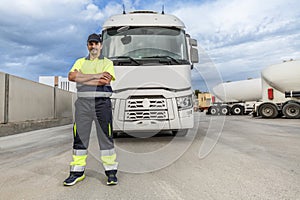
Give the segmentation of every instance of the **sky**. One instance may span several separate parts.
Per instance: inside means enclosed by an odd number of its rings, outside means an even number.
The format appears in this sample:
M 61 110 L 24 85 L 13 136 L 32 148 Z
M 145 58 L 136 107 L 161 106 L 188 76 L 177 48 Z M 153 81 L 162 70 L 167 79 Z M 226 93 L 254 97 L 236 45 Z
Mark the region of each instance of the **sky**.
M 155 1 L 145 0 L 112 0 L 108 1 L 100 0 L 1 0 L 0 7 L 0 71 L 38 82 L 38 76 L 67 76 L 68 72 L 76 59 L 87 55 L 86 40 L 89 34 L 95 32 L 99 33 L 103 23 L 109 16 L 122 13 L 122 5 L 125 5 L 126 12 L 137 10 L 151 10 L 161 12 L 163 4 L 165 13 L 175 15 L 186 24 L 186 32 L 198 41 L 200 63 L 194 65 L 192 72 L 192 81 L 193 89 L 204 91 L 223 81 L 234 81 L 260 77 L 260 71 L 267 66 L 280 63 L 284 60 L 295 59 L 300 59 L 300 0 L 294 0 L 187 0 L 183 1 L 169 0 L 159 0 Z

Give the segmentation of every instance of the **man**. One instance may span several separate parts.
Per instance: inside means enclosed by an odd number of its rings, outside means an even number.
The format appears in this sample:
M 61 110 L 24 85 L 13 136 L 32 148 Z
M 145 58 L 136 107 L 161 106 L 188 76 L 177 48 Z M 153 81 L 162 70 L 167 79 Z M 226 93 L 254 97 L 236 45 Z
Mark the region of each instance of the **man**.
M 73 162 L 70 163 L 70 175 L 64 182 L 64 186 L 71 186 L 84 179 L 85 175 L 84 173 L 86 164 L 87 152 L 92 124 L 93 120 L 95 122 L 98 141 L 100 148 L 101 161 L 105 170 L 105 173 L 108 178 L 107 185 L 116 185 L 118 181 L 116 176 L 118 163 L 116 161 L 116 156 L 113 139 L 112 128 L 112 114 L 110 97 L 112 90 L 110 83 L 111 81 L 115 80 L 115 76 L 113 62 L 101 55 L 101 37 L 94 33 L 89 36 L 87 42 L 87 46 L 89 53 L 88 57 L 81 58 L 76 61 L 69 73 L 68 79 L 77 83 L 77 94 L 78 98 L 75 103 L 75 121 L 73 129 L 74 138 L 73 147 Z

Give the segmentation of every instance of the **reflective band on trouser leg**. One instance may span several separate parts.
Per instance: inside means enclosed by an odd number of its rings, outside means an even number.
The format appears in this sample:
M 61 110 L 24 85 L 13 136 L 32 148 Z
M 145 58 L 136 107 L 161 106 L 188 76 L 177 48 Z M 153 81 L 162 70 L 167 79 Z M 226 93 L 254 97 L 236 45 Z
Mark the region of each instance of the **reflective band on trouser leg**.
M 71 167 L 70 165 L 70 171 L 73 172 L 81 172 L 85 170 L 87 154 L 87 150 L 78 150 L 74 149 L 73 152 L 73 162 L 70 163 Z
M 111 126 L 109 122 L 108 124 L 108 134 L 110 138 L 111 136 Z
M 116 161 L 116 154 L 114 149 L 109 149 L 111 150 L 103 150 L 99 151 L 101 152 L 101 160 L 103 164 L 103 166 L 105 170 L 105 171 L 110 170 L 117 170 L 118 166 L 118 163 Z
M 76 127 L 76 123 L 74 121 L 73 130 L 74 137 L 76 137 L 77 128 Z

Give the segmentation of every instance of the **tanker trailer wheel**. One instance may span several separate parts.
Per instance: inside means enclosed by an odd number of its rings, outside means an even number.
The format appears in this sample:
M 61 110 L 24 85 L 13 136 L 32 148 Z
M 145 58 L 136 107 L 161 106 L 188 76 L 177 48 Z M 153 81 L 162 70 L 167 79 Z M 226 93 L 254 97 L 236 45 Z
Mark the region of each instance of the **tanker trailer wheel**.
M 228 115 L 230 111 L 230 108 L 227 106 L 221 106 L 221 110 L 220 110 L 222 115 Z
M 210 114 L 213 115 L 217 115 L 219 113 L 219 109 L 215 106 L 211 106 L 210 109 Z
M 268 103 L 264 104 L 262 104 L 259 108 L 259 113 L 262 117 L 263 118 L 274 118 L 278 116 L 278 111 L 276 106 L 272 104 Z
M 285 104 L 283 108 L 283 113 L 286 118 L 292 119 L 296 119 L 300 118 L 300 105 L 296 103 L 292 102 Z
M 244 112 L 244 107 L 240 105 L 234 105 L 231 110 L 231 114 L 234 115 L 242 115 Z

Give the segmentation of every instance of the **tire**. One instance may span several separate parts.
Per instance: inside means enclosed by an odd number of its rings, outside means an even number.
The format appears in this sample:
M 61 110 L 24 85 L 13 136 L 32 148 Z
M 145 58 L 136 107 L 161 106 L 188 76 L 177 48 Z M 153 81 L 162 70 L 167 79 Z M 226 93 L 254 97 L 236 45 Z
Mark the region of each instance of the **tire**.
M 177 136 L 182 137 L 186 136 L 188 132 L 188 129 L 182 129 L 180 130 L 176 130 L 172 131 L 173 136 Z
M 257 117 L 257 115 L 258 117 L 257 112 L 252 112 L 252 117 Z
M 300 118 L 300 104 L 294 102 L 290 102 L 290 103 L 285 104 L 283 108 L 283 115 L 287 118 L 292 119 L 296 119 Z
M 221 106 L 220 113 L 223 115 L 228 115 L 230 111 L 230 108 L 227 106 Z
M 213 115 L 218 115 L 219 111 L 219 109 L 215 106 L 211 106 L 210 109 L 210 114 Z
M 264 104 L 262 104 L 259 108 L 259 113 L 261 117 L 262 115 L 262 118 L 267 118 L 271 119 L 272 118 L 276 118 L 278 115 L 279 114 L 277 108 L 274 104 L 268 103 Z
M 244 107 L 240 105 L 234 105 L 231 109 L 231 114 L 234 115 L 243 115 L 244 113 Z
M 113 131 L 113 138 L 118 138 L 119 134 L 118 132 Z
M 207 110 L 206 115 L 210 115 L 211 114 L 210 111 L 211 107 L 210 106 Z

